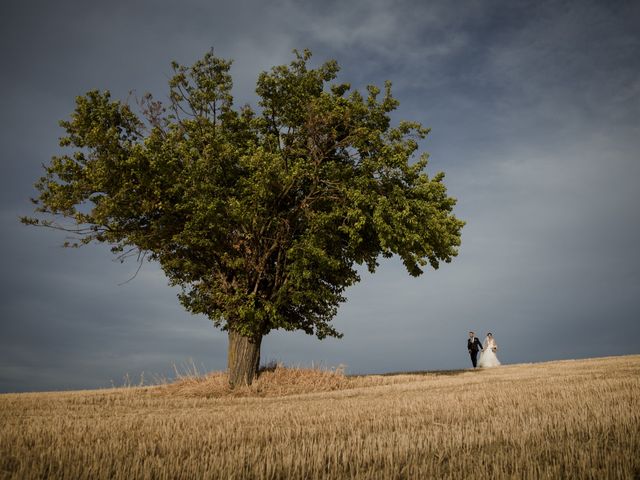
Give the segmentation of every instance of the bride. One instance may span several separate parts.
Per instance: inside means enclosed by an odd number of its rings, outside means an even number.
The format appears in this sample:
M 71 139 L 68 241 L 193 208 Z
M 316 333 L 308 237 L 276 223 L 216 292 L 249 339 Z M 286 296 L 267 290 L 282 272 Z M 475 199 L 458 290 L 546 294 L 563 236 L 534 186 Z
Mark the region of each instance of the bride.
M 487 333 L 484 343 L 484 347 L 481 353 L 478 363 L 478 367 L 495 367 L 500 365 L 500 362 L 497 357 L 495 353 L 497 349 L 497 345 L 492 333 Z

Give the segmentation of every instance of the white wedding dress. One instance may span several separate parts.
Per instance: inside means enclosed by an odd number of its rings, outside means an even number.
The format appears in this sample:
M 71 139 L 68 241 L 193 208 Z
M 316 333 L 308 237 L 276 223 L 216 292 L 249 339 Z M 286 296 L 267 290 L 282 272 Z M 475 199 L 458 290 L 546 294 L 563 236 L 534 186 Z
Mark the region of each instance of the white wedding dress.
M 480 355 L 477 366 L 481 368 L 495 367 L 500 365 L 500 362 L 495 354 L 494 350 L 497 350 L 497 345 L 494 339 L 488 337 L 485 339 L 484 348 Z

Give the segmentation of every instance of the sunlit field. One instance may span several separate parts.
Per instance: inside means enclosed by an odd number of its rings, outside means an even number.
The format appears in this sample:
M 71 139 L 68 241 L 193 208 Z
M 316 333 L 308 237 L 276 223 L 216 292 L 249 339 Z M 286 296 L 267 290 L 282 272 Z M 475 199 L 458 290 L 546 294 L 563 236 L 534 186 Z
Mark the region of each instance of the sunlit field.
M 640 355 L 507 366 L 481 371 L 438 372 L 408 375 L 348 377 L 337 371 L 314 371 L 278 368 L 264 373 L 250 389 L 229 392 L 223 374 L 184 378 L 176 383 L 152 387 L 54 393 L 0 394 L 0 478 L 167 478 L 273 479 L 296 478 L 516 478 L 640 478 Z

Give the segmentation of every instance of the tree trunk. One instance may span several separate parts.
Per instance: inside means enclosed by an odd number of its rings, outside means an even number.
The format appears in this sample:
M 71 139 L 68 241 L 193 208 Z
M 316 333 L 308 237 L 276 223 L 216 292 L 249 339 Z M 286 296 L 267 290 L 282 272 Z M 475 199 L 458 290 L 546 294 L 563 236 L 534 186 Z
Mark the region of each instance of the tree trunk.
M 243 336 L 239 333 L 229 329 L 228 366 L 229 384 L 231 388 L 241 385 L 251 385 L 252 382 L 258 371 L 260 359 L 260 349 L 262 336 L 249 337 Z

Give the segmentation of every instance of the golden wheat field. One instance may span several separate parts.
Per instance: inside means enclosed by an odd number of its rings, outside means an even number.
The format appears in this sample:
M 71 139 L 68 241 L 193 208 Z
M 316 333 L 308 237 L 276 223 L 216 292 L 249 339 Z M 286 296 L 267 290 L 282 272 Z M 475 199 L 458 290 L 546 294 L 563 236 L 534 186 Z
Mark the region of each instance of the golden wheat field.
M 640 355 L 505 366 L 488 370 L 378 376 L 348 377 L 339 372 L 277 368 L 263 374 L 251 388 L 231 393 L 226 387 L 223 373 L 182 379 L 176 383 L 152 387 L 54 393 L 0 394 L 0 478 L 230 479 L 339 478 L 413 479 L 440 478 L 640 478 Z

